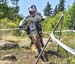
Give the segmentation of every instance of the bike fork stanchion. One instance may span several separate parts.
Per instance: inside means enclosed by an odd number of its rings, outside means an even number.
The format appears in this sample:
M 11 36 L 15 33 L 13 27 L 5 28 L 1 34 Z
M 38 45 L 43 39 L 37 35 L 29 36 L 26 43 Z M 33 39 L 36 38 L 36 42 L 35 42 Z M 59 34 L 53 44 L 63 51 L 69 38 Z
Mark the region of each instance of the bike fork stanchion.
M 35 61 L 34 64 L 37 64 L 40 58 L 44 51 L 44 50 L 46 47 L 51 38 L 49 37 L 48 41 L 47 42 L 44 46 L 39 55 Z

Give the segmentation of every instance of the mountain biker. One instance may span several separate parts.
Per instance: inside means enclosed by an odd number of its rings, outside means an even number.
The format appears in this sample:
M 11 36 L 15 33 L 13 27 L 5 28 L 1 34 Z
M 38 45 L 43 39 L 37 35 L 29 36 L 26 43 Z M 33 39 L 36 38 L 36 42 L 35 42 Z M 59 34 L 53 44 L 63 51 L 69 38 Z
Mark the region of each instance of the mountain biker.
M 24 26 L 25 25 L 26 25 L 26 29 L 25 30 L 27 31 L 27 35 L 29 35 L 30 40 L 31 38 L 30 34 L 30 30 L 31 26 L 30 28 L 29 24 L 35 22 L 37 31 L 39 34 L 41 39 L 41 43 L 42 47 L 44 46 L 42 38 L 42 27 L 40 23 L 43 19 L 44 20 L 43 16 L 41 16 L 41 15 L 37 10 L 36 6 L 35 5 L 31 5 L 28 9 L 29 11 L 29 15 L 20 21 L 19 28 L 23 28 Z M 31 41 L 31 46 L 33 43 L 31 39 Z

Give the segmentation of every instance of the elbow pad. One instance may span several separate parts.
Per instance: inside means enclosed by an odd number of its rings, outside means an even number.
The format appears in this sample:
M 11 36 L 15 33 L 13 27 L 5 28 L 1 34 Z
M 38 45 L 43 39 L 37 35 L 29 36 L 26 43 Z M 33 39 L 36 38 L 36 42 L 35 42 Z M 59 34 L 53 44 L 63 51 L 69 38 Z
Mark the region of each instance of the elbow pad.
M 22 21 L 21 19 L 19 26 L 22 26 L 23 27 L 25 23 L 25 22 L 24 18 Z

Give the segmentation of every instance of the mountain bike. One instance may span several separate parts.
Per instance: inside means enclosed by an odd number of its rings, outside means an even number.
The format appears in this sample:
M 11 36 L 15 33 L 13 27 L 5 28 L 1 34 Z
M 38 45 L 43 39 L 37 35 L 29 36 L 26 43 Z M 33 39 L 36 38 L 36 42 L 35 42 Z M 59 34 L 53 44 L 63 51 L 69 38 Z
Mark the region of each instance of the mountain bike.
M 38 32 L 34 23 L 33 24 L 31 23 L 29 27 L 30 27 L 30 33 L 31 39 L 33 43 L 34 44 L 36 49 L 37 49 L 38 53 L 40 54 L 41 51 L 43 47 L 41 40 L 40 34 Z M 44 61 L 48 61 L 48 60 L 47 56 L 45 52 L 43 52 L 42 56 L 41 54 L 41 59 Z

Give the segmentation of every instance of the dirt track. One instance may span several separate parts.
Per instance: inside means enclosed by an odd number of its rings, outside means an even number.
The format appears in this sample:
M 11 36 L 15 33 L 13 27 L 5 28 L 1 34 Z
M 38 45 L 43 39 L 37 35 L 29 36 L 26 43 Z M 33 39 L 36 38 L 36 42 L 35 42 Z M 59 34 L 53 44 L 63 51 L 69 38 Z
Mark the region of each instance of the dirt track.
M 35 57 L 37 54 L 38 53 L 32 50 L 33 49 L 28 49 L 24 47 L 25 48 L 20 47 L 22 48 L 11 49 L 7 50 L 0 50 L 0 64 L 34 64 L 36 58 Z M 61 57 L 60 53 L 58 56 L 57 51 L 57 47 L 55 43 L 49 43 L 46 49 L 49 50 L 47 52 L 49 60 L 49 62 L 42 62 L 41 58 L 38 63 L 39 64 L 61 64 L 61 62 L 62 60 L 63 64 L 67 64 L 67 59 L 63 57 Z M 10 62 L 6 61 L 2 61 L 2 57 L 5 55 L 7 55 L 8 54 L 12 54 L 16 56 L 17 60 L 18 61 L 12 61 L 14 62 L 10 61 L 12 62 L 8 61 Z M 22 47 L 23 46 L 28 45 L 24 42 L 26 41 L 21 41 L 24 43 L 20 43 Z M 46 40 L 48 39 L 44 39 L 44 42 L 48 41 Z M 0 42 L 2 43 L 1 40 Z M 50 44 L 50 45 L 49 46 L 49 44 Z M 58 63 L 58 61 L 59 61 L 59 62 Z
M 34 64 L 36 58 L 34 57 L 37 55 L 37 51 L 35 51 L 32 49 L 21 48 L 19 49 L 18 47 L 17 49 L 13 49 L 5 50 L 0 50 L 0 64 Z M 16 56 L 17 60 L 18 61 L 9 62 L 11 61 L 7 62 L 9 61 L 2 61 L 2 56 L 7 55 L 8 54 L 12 54 Z M 20 46 L 27 46 L 25 45 L 29 46 L 29 42 L 28 45 L 22 41 L 23 43 L 20 44 L 19 42 Z M 40 59 L 38 63 L 39 64 L 43 64 L 42 60 Z M 6 43 L 8 41 L 1 41 L 0 39 L 0 43 Z
M 36 53 L 31 50 L 28 50 L 27 48 L 27 50 L 23 48 L 19 49 L 14 49 L 3 51 L 1 49 L 0 54 L 0 59 L 1 61 L 1 57 L 7 54 L 12 54 L 16 56 L 17 57 L 17 61 L 13 61 L 12 64 L 33 64 L 35 60 L 35 57 Z M 42 64 L 41 61 L 41 59 L 38 64 Z M 0 64 L 1 64 L 1 63 L 0 62 Z M 5 62 L 5 64 L 6 64 L 6 63 Z M 9 64 L 9 63 L 8 62 L 8 64 Z M 11 64 L 11 63 L 10 62 L 10 64 Z

